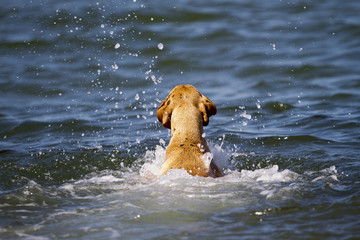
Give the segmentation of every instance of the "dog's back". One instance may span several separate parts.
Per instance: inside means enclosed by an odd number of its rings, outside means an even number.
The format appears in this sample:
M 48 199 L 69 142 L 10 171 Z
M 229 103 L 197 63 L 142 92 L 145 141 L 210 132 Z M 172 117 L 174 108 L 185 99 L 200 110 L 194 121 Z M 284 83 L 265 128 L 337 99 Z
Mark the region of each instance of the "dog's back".
M 166 151 L 166 154 L 161 173 L 166 174 L 169 169 L 185 169 L 189 174 L 206 177 L 210 176 L 217 177 L 222 176 L 222 173 L 213 161 L 208 161 L 202 157 L 206 152 L 210 152 L 209 148 L 204 137 L 203 126 L 207 125 L 209 121 L 209 117 L 216 114 L 216 107 L 208 98 L 204 96 L 194 87 L 190 85 L 181 85 L 174 88 L 160 106 L 157 112 L 158 120 L 166 127 L 171 129 L 171 139 Z

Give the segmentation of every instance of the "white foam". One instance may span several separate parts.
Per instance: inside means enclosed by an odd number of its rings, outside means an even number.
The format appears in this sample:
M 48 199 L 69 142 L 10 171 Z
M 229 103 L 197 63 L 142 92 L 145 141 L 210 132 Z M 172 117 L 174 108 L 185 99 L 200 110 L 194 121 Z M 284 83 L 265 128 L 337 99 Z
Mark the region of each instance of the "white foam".
M 315 177 L 312 180 L 312 182 L 324 181 L 325 180 L 339 181 L 337 176 L 338 174 L 338 173 L 335 166 L 332 166 L 319 171 L 309 171 L 305 172 L 305 174 L 311 177 Z
M 253 171 L 249 170 L 241 170 L 241 177 L 242 179 L 247 181 L 251 180 L 253 181 L 269 183 L 270 182 L 285 182 L 292 181 L 298 178 L 298 174 L 287 169 L 280 171 L 278 165 L 273 166 L 269 168 L 259 169 Z
M 60 189 L 78 198 L 95 197 L 100 196 L 105 193 L 123 194 L 125 190 L 128 200 L 124 203 L 130 203 L 135 199 L 140 199 L 144 196 L 151 196 L 154 200 L 175 201 L 178 197 L 185 198 L 183 197 L 200 198 L 218 198 L 227 201 L 240 201 L 232 198 L 238 194 L 240 188 L 245 195 L 243 200 L 250 201 L 254 198 L 248 198 L 247 194 L 256 194 L 260 197 L 271 198 L 291 198 L 293 193 L 297 191 L 310 183 L 316 181 L 332 181 L 337 178 L 337 172 L 335 167 L 331 167 L 317 172 L 307 172 L 303 174 L 299 174 L 287 169 L 280 169 L 278 165 L 274 165 L 263 168 L 252 170 L 243 169 L 239 171 L 230 161 L 233 156 L 237 156 L 240 154 L 224 148 L 222 142 L 220 145 L 211 143 L 209 145 L 212 153 L 207 154 L 207 160 L 214 158 L 217 165 L 223 169 L 226 175 L 220 178 L 205 178 L 188 174 L 184 169 L 172 169 L 168 171 L 166 175 L 161 175 L 161 169 L 163 161 L 165 157 L 165 145 L 162 139 L 160 145 L 156 146 L 155 150 L 148 150 L 145 155 L 137 160 L 130 169 L 126 170 L 122 169 L 115 173 L 110 171 L 101 174 L 101 176 L 94 176 L 76 181 L 76 182 L 64 184 Z M 151 201 L 146 204 L 157 204 Z M 114 203 L 118 201 L 116 196 Z
M 82 184 L 86 183 L 93 184 L 99 184 L 106 183 L 119 182 L 123 180 L 120 178 L 115 177 L 111 175 L 107 175 L 105 176 L 96 176 L 89 179 L 80 180 L 75 182 L 75 184 Z
M 36 236 L 23 233 L 19 231 L 18 232 L 17 230 L 16 235 L 24 239 L 33 240 L 47 240 L 51 238 L 40 236 Z
M 217 166 L 225 172 L 225 173 L 230 172 L 231 172 L 231 170 L 235 168 L 231 162 L 230 161 L 231 157 L 237 154 L 232 150 L 223 148 L 223 144 L 224 142 L 225 136 L 223 136 L 220 145 L 210 141 L 209 143 L 209 147 L 211 152 L 213 155 L 213 159 Z
M 165 158 L 165 148 L 166 147 L 157 145 L 155 151 L 147 151 L 144 157 L 145 162 L 142 166 L 139 172 L 140 176 L 147 178 L 153 178 L 161 175 L 161 169 L 163 161 Z M 161 144 L 164 140 L 160 140 Z
M 205 163 L 209 165 L 211 160 L 214 160 L 217 165 L 228 175 L 231 175 L 238 181 L 242 182 L 251 181 L 262 182 L 266 183 L 273 182 L 283 182 L 292 181 L 298 178 L 299 175 L 287 169 L 280 171 L 278 165 L 271 166 L 267 168 L 252 170 L 243 170 L 239 173 L 232 164 L 230 160 L 233 155 L 239 155 L 229 150 L 224 149 L 222 142 L 220 145 L 210 142 L 209 146 L 211 151 L 204 154 L 203 158 Z M 188 175 L 191 176 L 184 170 L 179 169 L 175 170 L 170 170 L 167 175 L 163 176 L 160 174 L 162 165 L 166 150 L 164 146 L 160 146 L 158 145 L 154 151 L 147 151 L 143 159 L 144 162 L 139 171 L 140 176 L 150 179 L 158 179 L 160 176 L 163 179 L 168 177 L 173 180 L 177 177 L 182 178 Z M 226 179 L 232 181 L 230 176 Z

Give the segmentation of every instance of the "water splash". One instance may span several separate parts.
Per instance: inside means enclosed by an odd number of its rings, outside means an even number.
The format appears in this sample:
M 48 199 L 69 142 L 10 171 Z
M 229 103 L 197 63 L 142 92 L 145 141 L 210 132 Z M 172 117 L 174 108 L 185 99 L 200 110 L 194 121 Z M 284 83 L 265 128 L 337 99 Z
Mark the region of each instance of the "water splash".
M 163 50 L 164 46 L 163 43 L 160 43 L 157 45 L 159 50 Z

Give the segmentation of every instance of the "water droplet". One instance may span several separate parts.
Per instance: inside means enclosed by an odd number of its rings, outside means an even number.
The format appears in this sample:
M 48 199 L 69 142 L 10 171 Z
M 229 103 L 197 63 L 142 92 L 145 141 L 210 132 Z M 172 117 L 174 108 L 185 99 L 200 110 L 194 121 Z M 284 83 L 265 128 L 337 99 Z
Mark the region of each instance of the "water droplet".
M 276 48 L 276 45 L 274 44 L 276 43 L 272 44 L 273 49 L 275 52 Z
M 163 43 L 159 43 L 158 45 L 158 49 L 161 50 L 165 47 L 164 46 Z
M 239 117 L 243 117 L 250 120 L 251 119 L 251 115 L 246 113 L 246 111 L 245 111 L 239 115 L 241 116 Z

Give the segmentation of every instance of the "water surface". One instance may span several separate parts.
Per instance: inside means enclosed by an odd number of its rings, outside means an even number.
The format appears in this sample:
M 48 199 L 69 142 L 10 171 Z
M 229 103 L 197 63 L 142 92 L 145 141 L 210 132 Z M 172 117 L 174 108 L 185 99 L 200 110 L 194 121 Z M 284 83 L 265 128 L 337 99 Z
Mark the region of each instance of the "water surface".
M 14 1 L 0 8 L 0 239 L 169 239 L 360 239 L 359 223 L 360 169 L 359 161 L 360 145 L 360 69 L 360 4 L 356 1 L 246 1 L 138 1 Z M 175 170 L 164 176 L 158 175 L 170 133 L 156 120 L 156 110 L 171 89 L 178 84 L 192 84 L 216 104 L 218 111 L 204 130 L 216 160 L 226 173 L 225 177 L 217 179 L 193 177 L 181 170 Z

